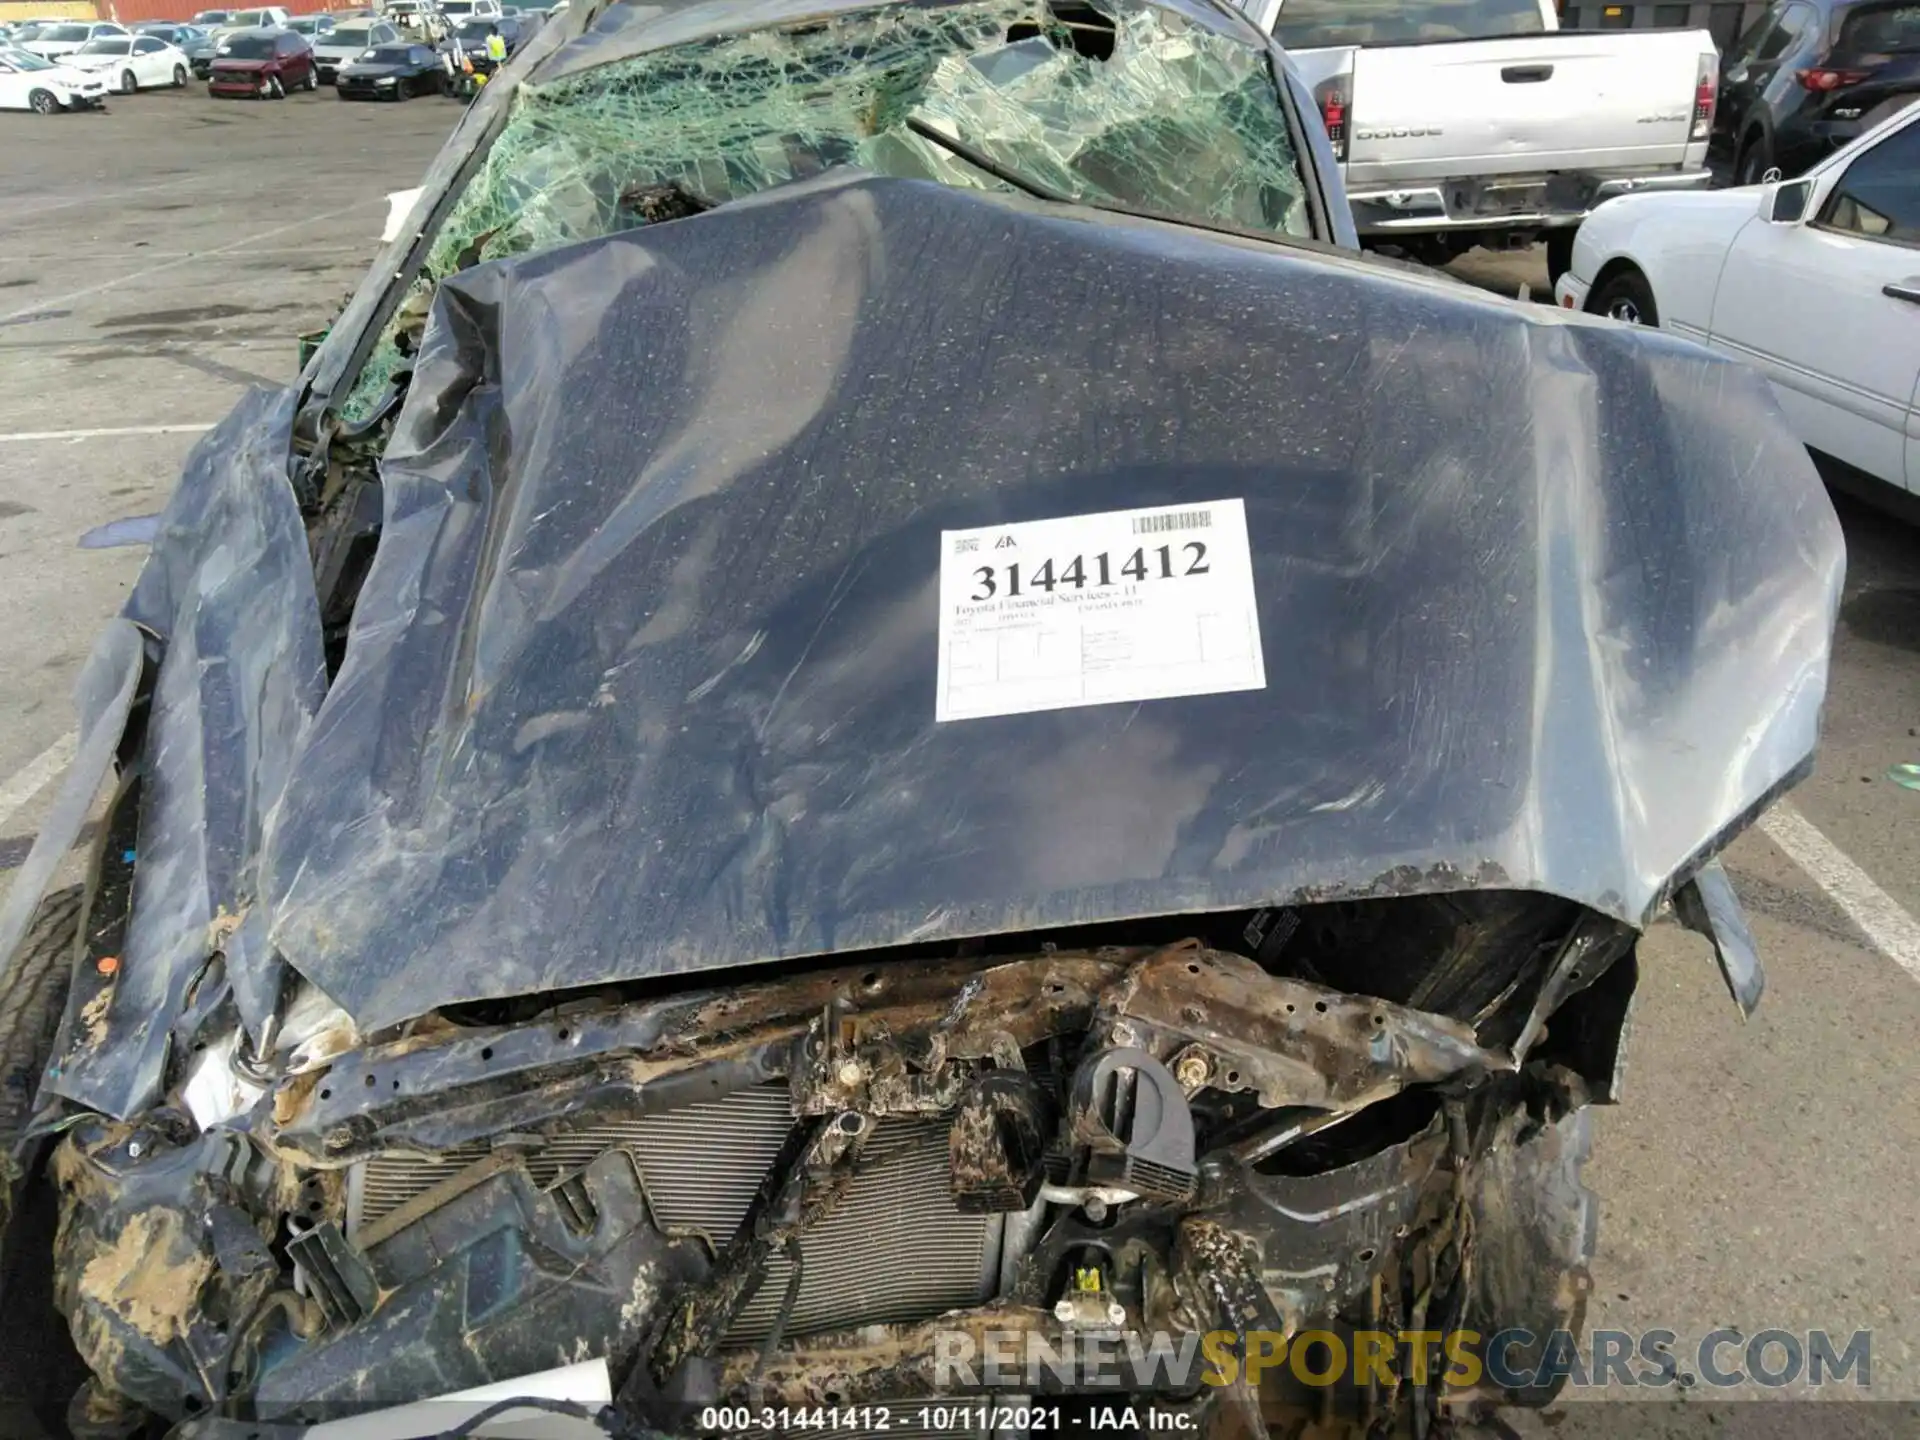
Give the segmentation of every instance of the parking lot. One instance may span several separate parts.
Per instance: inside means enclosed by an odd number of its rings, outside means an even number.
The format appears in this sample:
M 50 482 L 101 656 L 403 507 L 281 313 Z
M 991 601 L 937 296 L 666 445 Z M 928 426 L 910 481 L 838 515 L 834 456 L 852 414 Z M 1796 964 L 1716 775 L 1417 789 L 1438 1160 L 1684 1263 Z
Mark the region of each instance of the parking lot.
M 1717 1327 L 1873 1330 L 1872 1397 L 1920 1401 L 1920 1195 L 1912 1179 L 1920 1141 L 1920 864 L 1920 794 L 1889 783 L 1888 766 L 1920 759 L 1920 527 L 1842 497 L 1850 565 L 1818 771 L 1767 828 L 1738 842 L 1727 859 L 1768 963 L 1768 996 L 1753 1022 L 1742 1024 L 1701 941 L 1663 924 L 1646 941 L 1625 1104 L 1603 1115 L 1590 1181 L 1605 1205 L 1589 1324 L 1700 1335 Z M 69 690 L 94 634 L 135 579 L 142 551 L 76 549 L 87 528 L 160 509 L 189 447 L 251 385 L 284 383 L 296 370 L 296 336 L 325 325 L 365 267 L 386 214 L 386 192 L 414 184 L 459 112 L 438 98 L 387 106 L 340 104 L 329 91 L 273 103 L 215 101 L 199 86 L 117 100 L 105 115 L 5 116 L 0 130 L 0 498 L 0 866 L 20 864 L 70 743 Z M 1547 290 L 1538 251 L 1466 258 L 1456 269 L 1487 288 Z
M 70 723 L 65 693 L 102 617 L 112 613 L 139 568 L 139 550 L 80 551 L 74 539 L 101 520 L 159 510 L 197 433 L 222 416 L 249 385 L 285 383 L 297 369 L 297 335 L 325 325 L 363 272 L 386 215 L 385 193 L 414 183 L 459 113 L 454 101 L 421 98 L 402 105 L 342 104 L 328 91 L 271 102 L 214 100 L 199 84 L 115 101 L 106 114 L 6 115 L 0 159 L 10 203 L 0 225 L 0 496 L 9 613 L 0 687 L 0 774 L 15 775 L 58 742 Z M 24 810 L 3 828 L 15 838 L 31 831 Z M 19 790 L 0 787 L 0 811 L 11 810 Z

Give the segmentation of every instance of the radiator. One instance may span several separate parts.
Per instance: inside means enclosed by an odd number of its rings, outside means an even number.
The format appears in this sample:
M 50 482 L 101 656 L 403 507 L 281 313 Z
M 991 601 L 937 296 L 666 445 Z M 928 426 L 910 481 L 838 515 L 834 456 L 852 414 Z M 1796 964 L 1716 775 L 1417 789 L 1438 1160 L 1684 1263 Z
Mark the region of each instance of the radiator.
M 802 1237 L 803 1280 L 785 1334 L 798 1335 L 874 1323 L 915 1322 L 990 1299 L 998 1289 L 1002 1227 L 998 1217 L 961 1214 L 953 1205 L 949 1188 L 948 1125 L 944 1120 L 885 1119 L 868 1140 L 860 1171 L 835 1211 Z M 643 1178 L 656 1223 L 666 1230 L 702 1230 L 718 1248 L 729 1240 L 793 1124 L 786 1085 L 776 1083 L 658 1115 L 593 1125 L 555 1139 L 526 1159 L 534 1181 L 545 1187 L 581 1169 L 610 1147 L 631 1153 Z M 349 1184 L 350 1236 L 488 1152 L 478 1144 L 433 1159 L 389 1154 L 359 1165 Z M 785 1256 L 774 1257 L 763 1287 L 726 1337 L 728 1346 L 752 1345 L 766 1338 L 791 1274 Z

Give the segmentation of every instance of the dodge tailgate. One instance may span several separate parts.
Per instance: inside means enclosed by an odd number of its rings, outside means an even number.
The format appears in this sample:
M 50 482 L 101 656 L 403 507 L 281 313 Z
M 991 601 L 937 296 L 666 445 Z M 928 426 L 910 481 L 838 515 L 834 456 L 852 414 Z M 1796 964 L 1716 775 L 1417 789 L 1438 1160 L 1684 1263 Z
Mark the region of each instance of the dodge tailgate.
M 1497 174 L 1695 168 L 1704 162 L 1706 135 L 1695 123 L 1699 86 L 1713 83 L 1714 44 L 1705 31 L 1610 31 L 1557 33 L 1354 49 L 1348 103 L 1348 184 Z

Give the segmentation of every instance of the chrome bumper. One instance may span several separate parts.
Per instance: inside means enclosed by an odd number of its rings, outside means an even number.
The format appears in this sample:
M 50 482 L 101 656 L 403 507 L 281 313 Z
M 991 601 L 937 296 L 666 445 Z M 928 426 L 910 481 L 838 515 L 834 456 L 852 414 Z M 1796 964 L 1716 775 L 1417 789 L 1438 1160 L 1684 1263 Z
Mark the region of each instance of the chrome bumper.
M 1399 186 L 1373 185 L 1347 192 L 1356 227 L 1362 236 L 1397 233 L 1567 227 L 1577 225 L 1595 206 L 1616 196 L 1649 191 L 1704 190 L 1712 183 L 1711 171 L 1702 169 L 1615 176 L 1573 173 L 1524 176 L 1465 177 Z

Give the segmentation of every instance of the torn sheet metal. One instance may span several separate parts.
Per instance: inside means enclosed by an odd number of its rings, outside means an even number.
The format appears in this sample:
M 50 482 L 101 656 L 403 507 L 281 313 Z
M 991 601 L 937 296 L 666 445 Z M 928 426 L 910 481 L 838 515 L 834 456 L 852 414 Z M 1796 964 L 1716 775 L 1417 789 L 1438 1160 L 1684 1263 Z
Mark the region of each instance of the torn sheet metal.
M 1737 895 L 1719 860 L 1708 862 L 1673 894 L 1674 913 L 1684 927 L 1704 936 L 1710 943 L 1723 978 L 1744 1019 L 1753 1016 L 1765 991 L 1765 978 L 1757 947 Z
M 161 530 L 118 625 L 149 632 L 159 655 L 141 757 L 143 773 L 131 921 L 102 1022 L 49 1079 L 53 1092 L 122 1118 L 152 1104 L 161 1081 L 171 1021 L 211 955 L 222 948 L 251 900 L 265 814 L 285 782 L 294 748 L 326 689 L 321 637 L 305 531 L 285 469 L 293 402 L 289 391 L 254 391 L 195 447 L 161 521 Z
M 1494 886 L 1545 890 L 1640 925 L 1679 866 L 1803 769 L 1812 750 L 1841 568 L 1840 532 L 1817 478 L 1758 375 L 1671 339 L 1508 304 L 1354 262 L 947 187 L 839 173 L 698 216 L 463 275 L 441 286 L 409 400 L 385 459 L 386 528 L 340 671 L 290 781 L 267 856 L 273 941 L 365 1028 L 458 1001 L 884 945 L 1173 912 Z M 1269 684 L 1264 690 L 935 724 L 940 535 L 1003 523 L 1211 500 L 1243 496 Z
M 116 619 L 99 635 L 76 683 L 74 698 L 79 717 L 79 738 L 69 770 L 24 862 L 16 872 L 0 914 L 0 984 L 6 983 L 6 974 L 31 925 L 48 886 L 65 855 L 74 847 L 112 769 L 145 667 L 145 641 L 138 627 L 124 619 Z

